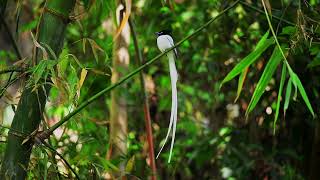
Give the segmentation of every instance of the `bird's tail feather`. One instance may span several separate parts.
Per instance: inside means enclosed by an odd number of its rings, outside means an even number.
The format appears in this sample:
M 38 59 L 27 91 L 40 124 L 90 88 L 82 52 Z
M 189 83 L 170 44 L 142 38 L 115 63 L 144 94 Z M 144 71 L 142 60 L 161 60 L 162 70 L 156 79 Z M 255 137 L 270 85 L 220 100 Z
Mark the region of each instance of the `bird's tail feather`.
M 167 53 L 169 60 L 169 66 L 171 82 L 172 94 L 172 100 L 171 113 L 169 127 L 164 143 L 161 148 L 156 158 L 159 156 L 162 150 L 166 143 L 172 128 L 172 137 L 170 151 L 168 162 L 170 163 L 173 149 L 175 137 L 176 128 L 177 118 L 177 110 L 178 106 L 177 95 L 177 86 L 176 86 L 178 78 L 178 75 L 176 67 L 174 57 L 174 53 L 172 52 Z

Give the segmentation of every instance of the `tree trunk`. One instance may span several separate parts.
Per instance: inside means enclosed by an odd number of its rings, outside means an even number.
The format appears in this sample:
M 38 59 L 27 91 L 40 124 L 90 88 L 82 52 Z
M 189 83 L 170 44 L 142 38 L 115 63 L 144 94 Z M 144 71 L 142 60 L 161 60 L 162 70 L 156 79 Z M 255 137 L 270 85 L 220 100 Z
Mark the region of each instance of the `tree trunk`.
M 127 149 L 127 111 L 125 94 L 127 91 L 125 87 L 121 86 L 111 92 L 110 118 L 110 151 L 111 159 L 126 155 Z M 118 37 L 114 40 L 113 61 L 113 66 L 112 77 L 111 79 L 112 83 L 116 83 L 119 79 L 125 75 L 128 70 L 129 60 L 129 54 L 128 49 L 130 37 L 130 33 L 128 23 L 127 23 Z M 124 11 L 123 6 L 119 0 L 116 1 L 118 6 L 117 11 L 117 23 L 116 27 L 118 27 L 124 15 Z M 119 167 L 121 171 L 124 171 L 124 163 L 120 163 Z M 118 28 L 114 28 L 115 31 Z
M 52 1 L 48 1 L 43 12 L 38 29 L 38 37 L 37 39 L 40 44 L 47 44 L 54 52 L 58 56 L 60 53 L 63 46 L 63 42 L 65 31 L 68 21 L 69 14 L 72 10 L 75 4 L 75 0 L 70 0 L 66 1 L 62 0 L 56 0 Z M 32 92 L 30 88 L 26 88 L 23 92 L 20 100 L 12 123 L 11 128 L 25 134 L 30 134 L 38 129 L 46 101 L 46 97 L 42 88 Z M 25 179 L 27 173 L 28 165 L 33 144 L 32 142 L 22 143 L 25 137 L 22 137 L 14 131 L 10 130 L 8 137 L 8 142 L 0 173 L 0 179 L 4 179 L 8 178 L 13 179 Z M 34 55 L 34 63 L 38 62 L 42 56 L 40 52 L 37 48 Z M 51 55 L 50 59 L 54 59 Z

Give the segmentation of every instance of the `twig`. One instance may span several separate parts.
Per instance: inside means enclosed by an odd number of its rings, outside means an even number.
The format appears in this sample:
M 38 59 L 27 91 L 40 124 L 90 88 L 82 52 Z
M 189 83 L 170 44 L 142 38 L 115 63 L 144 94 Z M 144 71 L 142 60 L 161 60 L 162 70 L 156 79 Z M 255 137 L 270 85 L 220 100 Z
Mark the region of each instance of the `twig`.
M 185 41 L 190 39 L 201 32 L 204 29 L 209 26 L 209 25 L 220 17 L 235 6 L 237 4 L 241 1 L 237 0 L 231 5 L 227 8 L 225 9 L 216 16 L 200 27 L 195 31 L 181 40 L 172 47 L 160 54 L 155 57 L 141 66 L 135 70 L 128 74 L 117 82 L 111 85 L 104 89 L 85 101 L 74 110 L 71 112 L 66 116 L 59 121 L 46 131 L 47 134 L 52 134 L 52 132 L 71 118 L 83 109 L 94 101 L 108 92 L 119 86 L 127 80 L 131 78 L 136 74 L 159 59 L 170 51 L 181 45 Z
M 264 14 L 266 13 L 262 10 L 246 2 L 242 1 L 240 1 L 240 3 L 251 9 L 256 11 L 262 14 Z M 280 17 L 273 15 L 271 15 L 273 18 L 279 21 L 282 21 L 290 25 L 295 26 L 296 24 Z
M 11 67 L 7 69 L 0 70 L 0 75 L 3 74 L 9 73 L 12 72 L 23 72 L 26 70 L 24 69 L 19 68 Z
M 147 139 L 149 147 L 149 152 L 150 164 L 152 172 L 151 178 L 152 180 L 156 180 L 156 173 L 157 171 L 156 167 L 154 151 L 153 136 L 152 130 L 150 113 L 149 108 L 148 96 L 145 85 L 145 81 L 143 75 L 143 69 L 139 74 L 142 91 L 144 102 L 144 115 L 145 123 L 147 134 Z M 136 59 L 138 65 L 141 66 L 143 62 L 143 58 L 142 55 L 137 38 L 137 36 L 134 25 L 130 17 L 129 18 L 129 24 L 133 39 L 135 49 Z
M 12 77 L 13 72 L 11 72 L 10 76 L 7 82 L 3 88 L 1 88 L 0 93 L 0 99 L 1 99 L 3 95 L 7 88 L 13 84 L 19 79 L 17 75 L 14 79 L 11 80 L 11 75 Z
M 14 49 L 16 54 L 19 59 L 22 59 L 21 53 L 20 52 L 16 41 L 15 40 L 13 35 L 10 30 L 8 25 L 5 20 L 2 14 L 0 12 L 0 22 L 4 27 L 5 30 L 8 34 L 8 36 L 12 44 L 13 48 Z
M 59 156 L 67 166 L 73 173 L 76 177 L 78 180 L 80 180 L 80 178 L 76 172 L 71 166 L 65 158 L 58 152 L 46 142 L 44 141 L 39 140 L 41 143 L 55 154 Z

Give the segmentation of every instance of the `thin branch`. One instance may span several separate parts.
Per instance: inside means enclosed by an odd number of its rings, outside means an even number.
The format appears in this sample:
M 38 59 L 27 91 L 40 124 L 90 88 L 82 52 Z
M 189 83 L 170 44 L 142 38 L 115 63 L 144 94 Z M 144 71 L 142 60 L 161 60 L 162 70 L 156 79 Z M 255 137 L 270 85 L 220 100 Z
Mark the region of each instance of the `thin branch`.
M 149 151 L 150 164 L 152 172 L 151 178 L 152 180 L 156 180 L 156 172 L 157 172 L 155 160 L 154 149 L 153 137 L 151 121 L 150 113 L 149 108 L 148 96 L 145 85 L 145 81 L 143 75 L 143 69 L 139 74 L 141 86 L 143 92 L 144 106 L 144 115 L 145 123 L 147 134 L 147 139 L 149 147 L 148 149 Z M 143 61 L 142 53 L 141 52 L 137 38 L 137 36 L 134 25 L 130 17 L 129 16 L 128 22 L 129 20 L 130 31 L 131 29 L 134 44 L 136 57 L 137 63 L 140 67 L 142 65 Z
M 7 69 L 0 70 L 0 75 L 3 74 L 9 73 L 12 72 L 23 72 L 26 70 L 24 69 L 19 68 L 11 67 Z
M 65 158 L 58 152 L 46 142 L 41 140 L 39 140 L 42 144 L 55 154 L 59 156 L 62 160 L 73 173 L 76 177 L 78 180 L 80 180 L 80 178 L 76 172 L 71 166 Z
M 16 82 L 19 78 L 18 76 L 17 76 L 12 79 L 11 79 L 13 72 L 11 72 L 10 76 L 7 82 L 4 87 L 0 89 L 0 100 L 4 94 L 9 86 L 10 86 Z
M 264 11 L 259 8 L 252 5 L 246 2 L 242 1 L 240 1 L 240 3 L 247 7 L 260 13 L 264 15 L 265 13 Z M 285 19 L 283 19 L 280 17 L 273 15 L 271 15 L 273 18 L 279 21 L 282 21 L 288 24 L 289 25 L 295 26 L 296 24 Z
M 106 93 L 110 91 L 124 83 L 127 80 L 131 78 L 142 70 L 156 61 L 166 54 L 170 51 L 181 45 L 185 41 L 190 39 L 200 33 L 203 29 L 207 28 L 210 24 L 219 18 L 232 8 L 241 1 L 237 0 L 231 5 L 227 8 L 225 9 L 216 16 L 200 27 L 195 31 L 181 40 L 172 47 L 160 54 L 155 57 L 138 68 L 132 72 L 128 74 L 117 82 L 109 86 L 93 96 L 85 101 L 77 108 L 62 119 L 50 128 L 44 133 L 49 134 L 47 135 L 52 134 L 53 131 L 66 122 L 72 117 L 94 101 L 102 96 Z
M 4 27 L 5 30 L 8 34 L 8 36 L 12 44 L 13 48 L 14 49 L 16 54 L 19 59 L 22 59 L 22 56 L 18 47 L 17 43 L 14 38 L 13 34 L 11 32 L 9 27 L 4 18 L 2 14 L 0 12 L 0 22 Z

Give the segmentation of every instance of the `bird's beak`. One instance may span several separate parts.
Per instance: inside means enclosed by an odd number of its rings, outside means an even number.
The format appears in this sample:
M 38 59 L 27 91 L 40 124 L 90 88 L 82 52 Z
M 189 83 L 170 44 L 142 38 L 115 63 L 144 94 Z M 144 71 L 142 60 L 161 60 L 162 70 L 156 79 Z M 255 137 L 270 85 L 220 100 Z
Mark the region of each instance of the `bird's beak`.
M 155 32 L 155 35 L 158 36 L 159 36 L 159 32 Z

